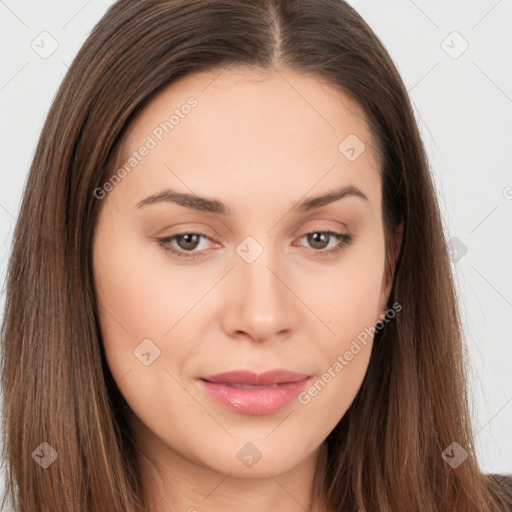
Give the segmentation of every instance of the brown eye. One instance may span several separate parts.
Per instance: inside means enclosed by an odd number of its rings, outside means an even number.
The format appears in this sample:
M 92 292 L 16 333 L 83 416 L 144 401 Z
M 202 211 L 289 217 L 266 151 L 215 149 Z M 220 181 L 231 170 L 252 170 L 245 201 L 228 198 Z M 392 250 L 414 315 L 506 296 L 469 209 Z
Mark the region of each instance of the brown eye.
M 182 249 L 186 251 L 190 251 L 191 250 L 196 249 L 199 243 L 201 235 L 193 233 L 188 233 L 190 234 L 176 235 L 175 238 L 177 245 Z
M 309 243 L 312 248 L 319 249 L 324 249 L 328 244 L 331 235 L 325 232 L 317 232 L 311 233 L 306 235 Z
M 183 233 L 158 239 L 158 243 L 165 251 L 178 257 L 182 257 L 194 259 L 194 258 L 202 256 L 205 251 L 203 250 L 196 250 L 200 244 L 201 239 L 209 240 L 208 236 L 202 233 L 195 233 L 191 232 L 189 233 Z
M 353 242 L 353 235 L 340 233 L 328 230 L 326 231 L 317 230 L 306 234 L 300 238 L 305 238 L 308 246 L 316 253 L 320 256 L 334 256 Z M 337 243 L 332 246 L 328 249 L 326 249 L 333 240 Z

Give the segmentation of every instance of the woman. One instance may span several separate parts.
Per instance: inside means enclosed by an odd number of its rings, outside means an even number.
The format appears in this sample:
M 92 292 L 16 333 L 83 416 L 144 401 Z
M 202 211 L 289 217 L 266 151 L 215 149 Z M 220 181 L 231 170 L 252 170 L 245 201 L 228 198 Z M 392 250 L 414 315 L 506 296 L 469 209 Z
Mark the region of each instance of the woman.
M 18 511 L 264 511 L 509 511 L 512 499 L 504 478 L 483 475 L 476 460 L 469 417 L 460 322 L 439 211 L 425 155 L 406 90 L 384 47 L 357 13 L 341 0 L 260 1 L 200 0 L 122 0 L 113 5 L 81 48 L 55 99 L 37 147 L 17 225 L 9 268 L 2 340 L 2 369 L 4 445 L 9 495 Z

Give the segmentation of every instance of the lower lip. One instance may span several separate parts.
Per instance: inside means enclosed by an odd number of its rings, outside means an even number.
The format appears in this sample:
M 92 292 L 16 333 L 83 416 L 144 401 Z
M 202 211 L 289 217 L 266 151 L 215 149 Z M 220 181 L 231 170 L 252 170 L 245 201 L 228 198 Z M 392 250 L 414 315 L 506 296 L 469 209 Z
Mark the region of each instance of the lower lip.
M 234 387 L 224 384 L 216 384 L 203 380 L 199 380 L 209 394 L 220 403 L 230 409 L 243 414 L 256 415 L 272 414 L 278 411 L 295 399 L 304 388 L 309 378 L 297 382 L 280 384 L 277 386 L 264 389 L 243 389 Z

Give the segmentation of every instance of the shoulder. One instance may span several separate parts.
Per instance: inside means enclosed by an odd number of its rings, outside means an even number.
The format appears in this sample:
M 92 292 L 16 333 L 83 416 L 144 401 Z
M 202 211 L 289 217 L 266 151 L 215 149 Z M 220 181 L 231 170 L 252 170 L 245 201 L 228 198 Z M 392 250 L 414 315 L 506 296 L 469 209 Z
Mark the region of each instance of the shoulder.
M 504 508 L 501 508 L 502 512 L 512 512 L 512 474 L 487 474 L 486 476 L 493 489 L 493 494 L 499 494 L 504 503 Z

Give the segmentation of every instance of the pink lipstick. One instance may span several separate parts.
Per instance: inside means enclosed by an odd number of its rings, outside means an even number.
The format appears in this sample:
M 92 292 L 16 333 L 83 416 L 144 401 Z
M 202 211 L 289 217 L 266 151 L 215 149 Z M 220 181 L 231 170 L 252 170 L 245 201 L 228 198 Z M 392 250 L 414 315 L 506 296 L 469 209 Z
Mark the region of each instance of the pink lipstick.
M 203 388 L 218 402 L 230 409 L 243 414 L 258 415 L 275 413 L 296 398 L 299 393 L 304 389 L 310 376 L 279 369 L 257 374 L 249 371 L 241 370 L 218 374 L 199 377 L 199 381 Z

